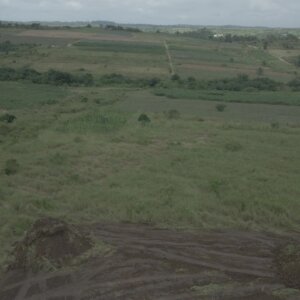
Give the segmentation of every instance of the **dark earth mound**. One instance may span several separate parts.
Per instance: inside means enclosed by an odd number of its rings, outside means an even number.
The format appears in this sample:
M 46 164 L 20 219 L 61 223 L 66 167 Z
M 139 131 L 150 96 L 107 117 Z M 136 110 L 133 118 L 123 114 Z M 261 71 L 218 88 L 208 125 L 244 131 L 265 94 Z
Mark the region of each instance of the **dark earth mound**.
M 52 218 L 44 218 L 37 221 L 28 232 L 23 240 L 17 243 L 13 252 L 13 263 L 10 263 L 9 270 L 23 269 L 24 270 L 38 271 L 45 268 L 52 269 L 60 268 L 71 262 L 72 260 L 81 255 L 92 247 L 92 243 L 90 239 L 86 237 L 74 227 L 61 220 Z

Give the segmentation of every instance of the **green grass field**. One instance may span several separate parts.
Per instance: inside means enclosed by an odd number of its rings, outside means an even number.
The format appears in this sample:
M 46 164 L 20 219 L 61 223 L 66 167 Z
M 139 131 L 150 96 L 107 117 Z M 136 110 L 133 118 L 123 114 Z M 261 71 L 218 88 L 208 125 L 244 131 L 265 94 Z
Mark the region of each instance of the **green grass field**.
M 236 91 L 193 90 L 175 87 L 142 89 L 137 87 L 111 86 L 76 87 L 35 84 L 24 81 L 0 82 L 0 116 L 6 113 L 13 114 L 17 119 L 12 123 L 0 122 L 0 264 L 4 261 L 12 242 L 21 237 L 35 219 L 44 215 L 57 216 L 76 222 L 118 221 L 144 222 L 159 226 L 191 229 L 202 228 L 226 228 L 283 232 L 300 230 L 300 155 L 300 111 L 299 92 L 287 91 Z M 253 74 L 264 59 L 268 62 L 267 74 L 283 82 L 294 77 L 295 66 L 289 66 L 274 57 L 271 53 L 237 44 L 214 43 L 190 38 L 179 38 L 166 34 L 138 33 L 134 41 L 103 41 L 80 38 L 68 47 L 70 37 L 53 38 L 53 48 L 43 41 L 43 37 L 34 37 L 41 42 L 30 50 L 0 54 L 0 66 L 21 67 L 26 65 L 42 72 L 52 68 L 78 74 L 82 68 L 97 77 L 104 74 L 117 73 L 134 78 L 157 76 L 162 79 L 170 77 L 168 61 L 163 42 L 167 38 L 176 72 L 182 77 L 194 76 L 198 79 L 229 77 L 241 73 Z M 1 34 L 15 42 L 24 40 L 19 31 L 1 30 Z M 141 113 L 146 113 L 152 121 L 148 125 L 137 121 Z M 169 110 L 177 110 L 176 117 L 172 118 Z M 217 110 L 219 104 L 225 104 L 224 111 Z M 96 29 L 81 31 L 94 34 Z M 106 33 L 96 31 L 100 37 Z

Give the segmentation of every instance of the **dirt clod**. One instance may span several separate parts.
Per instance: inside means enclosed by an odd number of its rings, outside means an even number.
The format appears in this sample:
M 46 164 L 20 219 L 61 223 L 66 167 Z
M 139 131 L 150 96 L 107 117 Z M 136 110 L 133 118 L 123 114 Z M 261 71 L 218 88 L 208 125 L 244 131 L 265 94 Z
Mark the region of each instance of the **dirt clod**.
M 9 270 L 14 270 L 19 269 L 35 271 L 43 269 L 57 269 L 69 264 L 75 258 L 81 255 L 92 247 L 92 241 L 77 230 L 75 226 L 70 225 L 61 220 L 52 218 L 44 218 L 35 222 L 30 231 L 29 230 L 24 239 L 16 244 L 13 253 L 13 263 L 9 265 Z

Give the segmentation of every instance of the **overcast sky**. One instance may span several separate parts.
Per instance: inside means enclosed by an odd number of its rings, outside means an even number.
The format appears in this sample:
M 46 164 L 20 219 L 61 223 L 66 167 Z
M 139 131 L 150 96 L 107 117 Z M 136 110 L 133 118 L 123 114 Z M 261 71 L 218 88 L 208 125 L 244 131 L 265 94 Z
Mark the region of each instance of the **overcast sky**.
M 0 0 L 0 20 L 27 21 L 37 20 L 42 21 L 73 21 L 106 20 L 124 23 L 174 24 L 217 25 L 235 25 L 258 26 L 289 27 L 300 27 L 300 0 Z

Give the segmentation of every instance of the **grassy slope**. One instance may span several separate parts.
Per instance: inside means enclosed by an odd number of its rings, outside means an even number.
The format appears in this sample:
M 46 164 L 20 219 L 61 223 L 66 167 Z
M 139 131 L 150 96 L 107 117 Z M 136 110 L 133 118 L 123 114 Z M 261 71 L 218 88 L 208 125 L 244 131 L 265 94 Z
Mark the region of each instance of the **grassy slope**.
M 299 157 L 297 150 L 300 146 L 299 127 L 293 107 L 286 107 L 284 116 L 294 124 L 289 126 L 282 122 L 277 129 L 271 127 L 269 121 L 280 122 L 282 116 L 276 106 L 265 107 L 259 120 L 257 113 L 248 109 L 246 104 L 233 104 L 223 113 L 213 113 L 214 107 L 201 103 L 198 109 L 199 115 L 195 114 L 196 106 L 191 112 L 184 110 L 186 100 L 181 100 L 181 105 L 176 108 L 185 112 L 179 120 L 170 120 L 165 117 L 159 98 L 145 92 L 128 92 L 103 89 L 72 89 L 57 103 L 43 104 L 32 103 L 36 113 L 24 108 L 21 104 L 12 111 L 19 118 L 15 124 L 2 127 L 0 156 L 1 160 L 0 186 L 1 223 L 0 237 L 4 252 L 9 241 L 21 235 L 36 217 L 47 214 L 62 216 L 79 222 L 103 220 L 146 222 L 168 226 L 192 228 L 243 228 L 275 230 L 299 229 Z M 137 123 L 138 110 L 149 110 L 129 101 L 140 101 L 151 102 L 151 124 L 145 127 Z M 16 159 L 21 166 L 15 176 L 6 176 L 3 171 L 7 159 Z M 35 87 L 43 88 L 48 95 L 48 87 L 34 86 L 27 89 L 27 97 L 36 95 Z M 88 96 L 88 103 L 82 102 L 82 95 Z M 21 101 L 23 97 L 21 92 L 15 99 Z M 2 95 L 0 104 L 6 99 Z
M 0 261 L 12 241 L 21 236 L 34 219 L 43 215 L 54 215 L 80 222 L 97 220 L 147 222 L 167 226 L 193 228 L 244 228 L 274 230 L 299 230 L 299 177 L 300 162 L 298 152 L 300 146 L 299 107 L 233 103 L 227 104 L 226 112 L 220 113 L 215 110 L 216 101 L 196 101 L 192 99 L 234 101 L 241 99 L 250 103 L 259 98 L 267 102 L 281 102 L 282 96 L 287 104 L 296 104 L 298 94 L 264 93 L 232 93 L 226 92 L 222 95 L 204 91 L 168 91 L 174 99 L 158 97 L 147 91 L 125 90 L 121 88 L 62 88 L 25 83 L 1 82 L 0 87 L 0 108 L 17 116 L 16 123 L 9 125 L 0 124 L 0 245 Z M 113 71 L 138 77 L 168 73 L 167 57 L 159 51 L 154 55 L 143 46 L 139 52 L 113 53 L 104 49 L 82 49 L 78 47 L 48 48 L 47 43 L 37 47 L 33 53 L 14 53 L 0 56 L 0 65 L 18 66 L 27 65 L 43 70 L 53 67 L 77 72 L 82 66 L 96 75 Z M 174 56 L 175 64 L 180 60 L 215 65 L 216 54 L 205 57 L 210 46 L 188 38 L 191 50 L 195 45 L 196 50 L 187 51 L 187 58 L 177 58 L 184 52 L 186 45 Z M 248 60 L 256 60 L 255 56 L 243 59 L 236 45 L 222 45 L 230 48 L 226 57 L 236 53 L 238 71 L 243 72 Z M 8 159 L 16 159 L 21 166 L 15 176 L 6 176 L 3 170 Z M 179 120 L 168 120 L 162 111 L 174 108 L 182 112 Z M 153 119 L 150 125 L 143 127 L 136 120 L 143 110 Z M 155 39 L 155 35 L 138 35 L 142 45 L 143 39 Z M 214 78 L 219 77 L 219 70 L 210 71 Z M 193 75 L 189 67 L 182 76 Z M 172 44 L 176 44 L 176 38 L 167 36 Z M 285 77 L 287 71 L 275 69 Z M 59 45 L 69 42 L 61 39 Z M 162 36 L 158 35 L 157 39 L 162 43 Z M 199 46 L 204 49 L 198 53 Z

